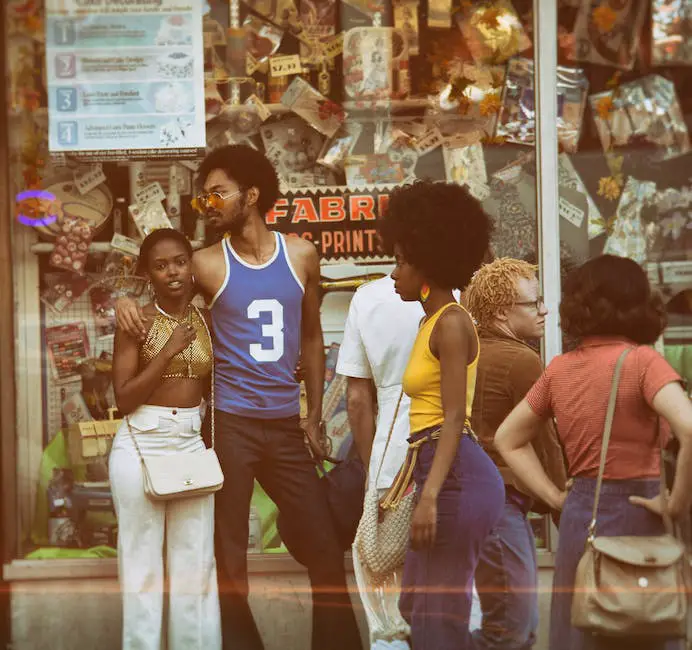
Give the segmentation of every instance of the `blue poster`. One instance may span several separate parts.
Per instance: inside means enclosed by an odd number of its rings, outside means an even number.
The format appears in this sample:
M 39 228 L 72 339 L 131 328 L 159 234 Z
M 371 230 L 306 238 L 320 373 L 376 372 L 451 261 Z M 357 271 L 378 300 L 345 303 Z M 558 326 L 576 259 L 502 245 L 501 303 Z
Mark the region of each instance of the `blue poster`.
M 46 0 L 46 66 L 48 82 L 49 128 L 49 148 L 52 155 L 63 154 L 84 161 L 165 158 L 192 158 L 202 155 L 206 146 L 204 99 L 203 39 L 201 9 L 204 3 L 194 0 Z

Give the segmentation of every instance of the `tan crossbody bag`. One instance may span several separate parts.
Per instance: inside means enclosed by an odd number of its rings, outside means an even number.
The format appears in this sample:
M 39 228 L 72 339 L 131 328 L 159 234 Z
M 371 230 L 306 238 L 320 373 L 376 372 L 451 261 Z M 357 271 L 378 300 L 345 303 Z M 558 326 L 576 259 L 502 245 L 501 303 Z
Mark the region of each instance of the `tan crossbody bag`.
M 618 636 L 656 636 L 685 637 L 688 606 L 686 591 L 687 576 L 685 546 L 675 537 L 673 523 L 667 512 L 663 517 L 667 534 L 652 536 L 597 536 L 596 531 L 598 508 L 622 365 L 631 348 L 627 348 L 618 358 L 613 377 L 606 416 L 592 518 L 584 553 L 577 567 L 571 615 L 572 625 L 601 635 Z M 661 462 L 661 493 L 665 509 L 667 496 L 664 462 Z M 659 444 L 663 444 L 659 430 Z

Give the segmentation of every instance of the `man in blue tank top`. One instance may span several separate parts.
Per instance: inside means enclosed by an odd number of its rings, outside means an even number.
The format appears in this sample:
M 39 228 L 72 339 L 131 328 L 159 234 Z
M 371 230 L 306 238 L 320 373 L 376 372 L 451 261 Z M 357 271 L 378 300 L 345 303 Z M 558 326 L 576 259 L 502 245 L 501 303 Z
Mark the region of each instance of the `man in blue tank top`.
M 197 182 L 203 190 L 197 198 L 211 228 L 225 234 L 221 241 L 196 252 L 192 258 L 196 284 L 210 305 L 213 324 L 215 363 L 216 450 L 225 475 L 224 488 L 216 494 L 216 547 L 225 650 L 260 650 L 264 647 L 248 604 L 247 552 L 249 511 L 255 477 L 295 529 L 301 531 L 313 592 L 313 650 L 351 650 L 362 646 L 346 584 L 343 559 L 326 500 L 304 437 L 317 455 L 322 453 L 320 429 L 324 375 L 324 351 L 319 309 L 319 257 L 313 244 L 296 237 L 287 238 L 268 230 L 264 217 L 279 196 L 278 179 L 269 159 L 249 146 L 236 145 L 220 148 L 209 154 L 200 167 Z M 135 302 L 122 298 L 117 305 L 118 324 L 129 333 L 144 333 L 143 316 Z M 299 423 L 299 386 L 294 375 L 300 356 L 304 368 L 308 405 L 307 423 L 304 432 Z

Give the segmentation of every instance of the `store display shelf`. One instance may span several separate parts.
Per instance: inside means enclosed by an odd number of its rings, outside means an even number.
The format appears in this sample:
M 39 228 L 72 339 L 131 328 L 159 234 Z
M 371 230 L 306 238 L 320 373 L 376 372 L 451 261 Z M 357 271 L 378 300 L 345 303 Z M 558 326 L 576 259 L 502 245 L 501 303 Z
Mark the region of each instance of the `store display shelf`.
M 37 254 L 50 254 L 54 249 L 55 244 L 48 242 L 40 242 L 33 244 L 30 248 L 31 252 Z M 89 253 L 106 253 L 111 251 L 112 249 L 110 242 L 92 242 L 89 246 Z M 191 242 L 193 249 L 198 249 L 204 247 L 204 241 L 195 240 Z
M 408 109 L 418 109 L 430 106 L 430 100 L 427 98 L 411 98 L 411 99 L 371 102 L 373 101 L 347 101 L 342 104 L 345 111 L 352 114 L 392 111 Z M 264 105 L 268 111 L 274 115 L 279 115 L 291 112 L 291 109 L 284 105 L 279 103 Z M 224 114 L 240 111 L 249 108 L 244 104 L 225 104 L 220 115 L 221 119 L 223 119 Z

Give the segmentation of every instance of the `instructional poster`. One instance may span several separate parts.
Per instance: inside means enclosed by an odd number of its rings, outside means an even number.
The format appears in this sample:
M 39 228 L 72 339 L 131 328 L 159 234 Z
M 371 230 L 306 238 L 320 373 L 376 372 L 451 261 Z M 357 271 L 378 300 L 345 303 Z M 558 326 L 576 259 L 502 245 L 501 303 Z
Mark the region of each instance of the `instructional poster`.
M 64 154 L 83 160 L 186 158 L 202 156 L 206 145 L 202 25 L 202 2 L 197 0 L 46 0 L 46 47 L 49 107 L 49 146 L 51 154 Z

